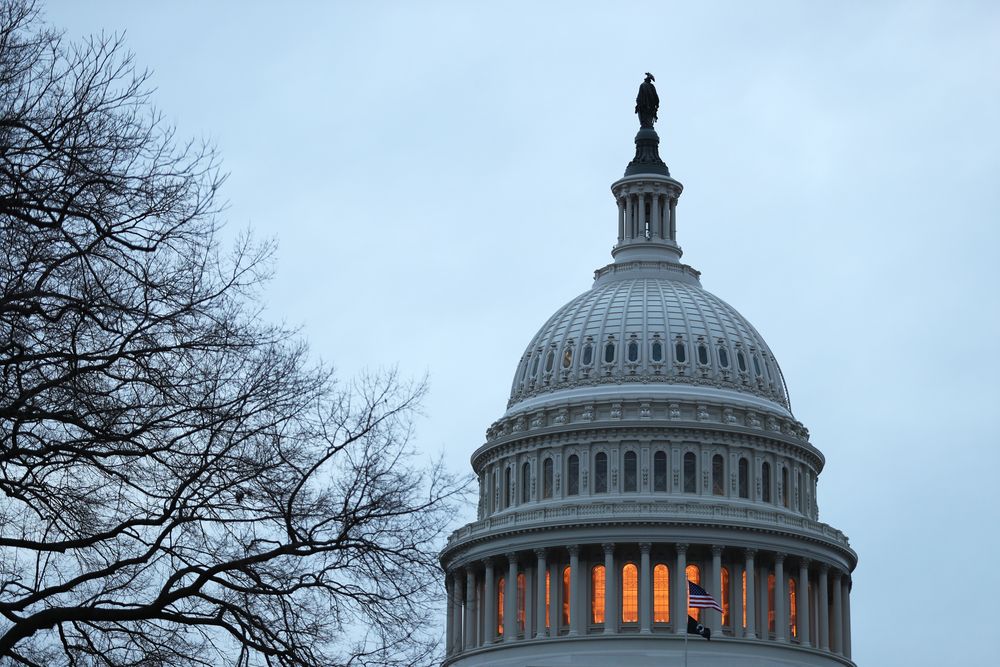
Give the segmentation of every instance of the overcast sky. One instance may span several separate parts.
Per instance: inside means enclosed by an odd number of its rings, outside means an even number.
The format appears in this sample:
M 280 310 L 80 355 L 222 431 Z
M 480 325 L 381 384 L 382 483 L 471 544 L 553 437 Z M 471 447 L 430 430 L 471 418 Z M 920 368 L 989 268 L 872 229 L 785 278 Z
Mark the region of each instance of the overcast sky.
M 66 2 L 43 3 L 48 20 L 75 38 L 98 32 L 124 33 L 138 63 L 154 71 L 155 102 L 183 136 L 209 139 L 218 146 L 230 176 L 224 191 L 230 224 L 279 241 L 277 276 L 267 294 L 268 316 L 301 326 L 315 353 L 348 376 L 362 368 L 397 365 L 409 377 L 430 376 L 431 388 L 416 443 L 465 471 L 489 424 L 504 412 L 515 366 L 532 335 L 559 306 L 590 287 L 593 270 L 607 263 L 618 220 L 610 188 L 634 153 L 634 94 L 645 70 L 655 73 L 660 99 L 661 154 L 685 189 L 678 208 L 678 240 L 706 288 L 738 308 L 765 337 L 782 367 L 796 413 L 828 460 L 820 481 L 820 519 L 846 532 L 860 557 L 852 597 L 854 656 L 859 665 L 995 665 L 1000 647 L 996 607 L 1000 594 L 1000 437 L 1000 298 L 1000 3 L 980 2 L 433 3 Z

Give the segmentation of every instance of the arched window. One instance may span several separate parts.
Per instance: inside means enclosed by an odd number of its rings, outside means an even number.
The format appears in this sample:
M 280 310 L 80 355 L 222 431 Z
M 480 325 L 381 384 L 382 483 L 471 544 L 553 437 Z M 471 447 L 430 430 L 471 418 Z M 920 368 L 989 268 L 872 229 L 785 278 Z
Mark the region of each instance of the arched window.
M 497 582 L 497 634 L 502 636 L 504 631 L 504 606 L 505 588 L 505 578 L 501 576 Z
M 510 507 L 511 503 L 511 469 L 508 465 L 504 470 L 503 478 L 504 482 L 503 497 L 504 498 L 503 505 L 504 508 Z
M 769 462 L 764 462 L 762 465 L 761 478 L 762 476 L 762 500 L 765 502 L 771 502 L 771 468 Z
M 563 570 L 562 575 L 562 626 L 569 627 L 571 620 L 571 574 L 570 567 L 566 566 Z
M 725 494 L 724 469 L 724 460 L 723 456 L 717 454 L 713 456 L 712 465 L 713 495 L 721 496 Z
M 723 368 L 729 368 L 729 357 L 727 348 L 721 345 L 717 349 L 720 367 Z
M 520 481 L 521 493 L 521 502 L 526 503 L 530 501 L 530 462 L 524 462 L 521 467 L 521 477 Z
M 698 359 L 699 364 L 706 365 L 709 363 L 709 359 L 707 346 L 703 343 L 699 343 L 697 347 Z
M 605 567 L 602 565 L 597 565 L 592 568 L 591 597 L 592 623 L 597 624 L 603 624 L 605 619 L 605 589 L 606 579 Z
M 667 623 L 670 621 L 669 612 L 669 573 L 667 565 L 660 563 L 655 565 L 653 572 L 653 623 Z
M 654 455 L 654 468 L 653 475 L 655 492 L 666 492 L 667 488 L 667 457 L 666 452 L 658 451 Z
M 624 457 L 624 486 L 623 490 L 626 492 L 633 492 L 637 491 L 637 454 L 633 451 L 626 451 Z
M 543 463 L 543 498 L 551 498 L 553 493 L 553 462 L 552 458 L 546 458 Z
M 526 578 L 524 573 L 518 573 L 516 578 L 517 600 L 517 627 L 519 632 L 525 632 L 526 608 Z
M 739 459 L 738 470 L 738 493 L 740 498 L 749 498 L 749 464 L 747 459 L 742 457 Z
M 595 457 L 594 486 L 594 493 L 607 493 L 608 489 L 607 483 L 608 479 L 608 465 L 607 454 L 603 452 L 598 452 Z
M 567 468 L 566 491 L 568 496 L 574 496 L 579 494 L 579 457 L 575 454 L 571 454 L 567 460 Z
M 723 609 L 722 614 L 721 625 L 728 626 L 731 624 L 730 611 L 730 575 L 728 567 L 722 567 L 720 571 L 720 603 Z
M 682 339 L 678 338 L 675 344 L 675 360 L 679 363 L 686 363 L 686 347 Z
M 638 623 L 638 571 L 635 563 L 626 563 L 622 569 L 622 623 Z
M 782 502 L 785 508 L 790 508 L 790 499 L 789 476 L 787 466 L 781 466 L 782 494 Z
M 798 637 L 797 626 L 797 603 L 796 582 L 794 578 L 789 578 L 788 584 L 789 586 L 789 625 L 790 635 L 793 639 Z
M 771 633 L 775 632 L 775 577 L 773 573 L 768 575 L 767 579 L 768 611 L 768 632 Z
M 685 573 L 688 581 L 696 584 L 700 584 L 700 570 L 699 565 L 691 564 L 686 567 Z M 700 620 L 700 608 L 688 607 L 688 615 L 696 620 Z
M 683 493 L 696 493 L 697 489 L 696 456 L 693 452 L 686 452 L 683 458 L 683 466 L 684 480 Z

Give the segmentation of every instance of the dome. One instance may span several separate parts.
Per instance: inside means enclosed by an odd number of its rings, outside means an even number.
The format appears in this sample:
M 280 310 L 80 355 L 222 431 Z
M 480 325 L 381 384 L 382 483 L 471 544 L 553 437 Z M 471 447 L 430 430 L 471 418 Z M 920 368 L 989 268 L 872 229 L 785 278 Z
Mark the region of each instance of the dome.
M 598 392 L 612 384 L 620 395 L 622 385 L 634 385 L 654 395 L 727 392 L 738 394 L 737 402 L 751 402 L 789 416 L 789 403 L 781 372 L 767 344 L 753 326 L 732 306 L 701 287 L 693 269 L 673 277 L 670 271 L 634 270 L 599 273 L 595 286 L 563 306 L 536 333 L 524 351 L 514 378 L 507 414 L 535 406 L 547 398 L 560 399 Z M 761 398 L 771 405 L 760 405 Z

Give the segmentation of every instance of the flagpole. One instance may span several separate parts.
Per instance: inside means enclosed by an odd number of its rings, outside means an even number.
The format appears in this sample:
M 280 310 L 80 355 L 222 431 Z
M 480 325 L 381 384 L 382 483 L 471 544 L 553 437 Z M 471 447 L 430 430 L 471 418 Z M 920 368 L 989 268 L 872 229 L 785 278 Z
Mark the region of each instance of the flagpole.
M 686 576 L 685 578 L 685 600 L 686 604 L 684 610 L 685 614 L 684 629 L 684 667 L 688 667 L 688 635 L 689 603 L 690 589 Z

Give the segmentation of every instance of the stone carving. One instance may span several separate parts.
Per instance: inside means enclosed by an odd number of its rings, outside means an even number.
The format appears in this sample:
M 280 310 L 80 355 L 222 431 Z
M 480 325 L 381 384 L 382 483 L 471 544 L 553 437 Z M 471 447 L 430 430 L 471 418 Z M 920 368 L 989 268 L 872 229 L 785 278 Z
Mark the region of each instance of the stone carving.
M 652 417 L 651 408 L 649 403 L 641 403 L 639 415 L 641 419 L 649 419 Z
M 525 430 L 526 422 L 525 418 L 523 416 L 519 416 L 516 420 L 513 426 L 512 430 L 515 432 L 520 432 Z
M 544 413 L 539 412 L 533 415 L 529 426 L 533 429 L 542 427 L 544 424 Z
M 761 428 L 761 423 L 755 411 L 748 411 L 746 414 L 746 425 L 752 428 Z
M 594 414 L 594 407 L 591 403 L 585 406 L 581 415 L 581 421 L 589 422 L 593 420 Z
M 726 408 L 723 412 L 723 419 L 725 423 L 730 424 L 737 424 L 737 419 L 734 412 L 731 408 Z
M 554 420 L 555 424 L 563 424 L 567 422 L 569 417 L 568 408 L 561 408 L 557 414 Z
M 680 420 L 681 416 L 680 407 L 678 403 L 671 403 L 669 406 L 669 418 L 672 420 Z
M 768 430 L 777 432 L 781 432 L 781 428 L 779 422 L 773 417 L 768 417 L 767 424 Z
M 706 405 L 698 405 L 697 408 L 696 417 L 698 421 L 708 421 L 710 418 L 710 416 Z
M 622 407 L 621 403 L 616 402 L 612 403 L 610 415 L 611 419 L 622 419 Z

